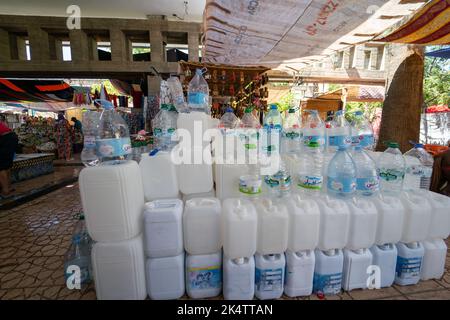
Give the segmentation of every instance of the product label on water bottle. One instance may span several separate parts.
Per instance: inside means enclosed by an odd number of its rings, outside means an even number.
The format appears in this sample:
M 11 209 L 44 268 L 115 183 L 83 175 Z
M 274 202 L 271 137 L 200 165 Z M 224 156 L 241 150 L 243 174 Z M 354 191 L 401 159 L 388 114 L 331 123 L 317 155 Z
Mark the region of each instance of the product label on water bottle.
M 374 136 L 372 135 L 359 135 L 357 136 L 353 136 L 352 139 L 352 145 L 355 146 L 367 147 L 373 145 L 374 143 Z
M 352 139 L 350 137 L 341 135 L 339 136 L 329 136 L 329 146 L 338 147 L 342 145 L 349 145 L 352 143 Z
M 95 136 L 84 136 L 84 148 L 90 149 L 95 148 L 96 144 L 96 140 Z
M 372 177 L 364 178 L 357 178 L 357 190 L 370 194 L 379 190 L 379 178 L 376 176 Z
M 325 143 L 325 138 L 322 136 L 303 136 L 303 142 L 305 146 L 312 148 L 318 148 L 324 145 Z
M 157 137 L 158 137 L 162 136 L 163 132 L 164 131 L 160 128 L 154 128 L 153 131 L 154 136 Z
M 279 188 L 281 192 L 286 192 L 290 190 L 291 182 L 291 177 L 289 176 L 282 178 L 284 177 L 279 177 L 275 176 L 266 176 L 265 179 L 265 183 L 271 188 Z
M 396 276 L 403 279 L 408 279 L 415 278 L 420 276 L 420 272 L 422 260 L 422 257 L 405 258 L 403 257 L 398 256 L 397 258 L 396 271 Z
M 206 94 L 199 92 L 191 92 L 189 93 L 188 94 L 188 103 L 193 106 L 191 107 L 198 108 L 204 108 L 204 106 L 208 103 Z
M 328 189 L 337 192 L 348 194 L 350 194 L 356 191 L 356 187 L 357 183 L 355 178 L 341 178 L 337 179 L 330 177 L 328 177 L 328 181 L 327 185 Z
M 326 295 L 332 295 L 337 294 L 341 291 L 342 277 L 342 273 L 330 274 L 325 274 L 325 275 L 314 273 L 313 282 L 313 293 L 322 293 Z
M 104 139 L 96 140 L 96 146 L 99 157 L 117 157 L 126 155 L 132 152 L 131 146 L 131 142 L 130 138 L 124 138 L 116 139 L 113 138 L 109 139 Z
M 252 195 L 260 194 L 262 191 L 261 184 L 262 186 L 262 180 L 254 177 L 242 176 L 244 177 L 240 177 L 239 184 L 239 191 L 245 194 Z
M 188 268 L 188 284 L 191 289 L 206 289 L 221 288 L 222 284 L 222 271 L 221 266 L 213 266 L 206 268 Z
M 411 165 L 406 168 L 406 173 L 412 175 L 416 176 L 420 176 L 424 175 L 424 167 L 421 165 Z
M 298 131 L 290 131 L 285 133 L 284 135 L 286 139 L 294 141 L 299 141 L 301 138 L 301 133 Z
M 273 269 L 263 269 L 255 268 L 255 284 L 256 290 L 261 291 L 273 291 L 280 290 L 283 288 L 284 278 L 284 272 L 283 268 Z
M 324 177 L 320 176 L 302 175 L 298 175 L 298 187 L 315 190 L 321 190 L 322 188 L 323 182 L 323 178 Z
M 396 182 L 396 181 L 404 179 L 404 172 L 398 171 L 400 170 L 390 169 L 386 169 L 382 168 L 381 170 L 380 168 L 380 178 L 385 181 L 392 182 Z
M 267 132 L 268 133 L 273 132 L 271 131 L 277 132 L 278 130 L 278 132 L 282 130 L 282 126 L 279 124 L 264 124 L 264 128 Z

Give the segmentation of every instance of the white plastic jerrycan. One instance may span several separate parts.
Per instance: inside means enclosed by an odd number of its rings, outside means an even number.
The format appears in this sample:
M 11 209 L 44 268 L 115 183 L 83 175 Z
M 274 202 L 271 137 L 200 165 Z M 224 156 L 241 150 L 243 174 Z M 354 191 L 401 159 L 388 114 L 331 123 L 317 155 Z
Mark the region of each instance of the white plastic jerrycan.
M 193 194 L 210 192 L 213 188 L 212 160 L 211 157 L 211 148 L 209 144 L 204 148 L 200 147 L 196 147 L 183 149 L 179 144 L 171 151 L 176 155 L 171 159 L 176 162 L 179 190 L 184 194 Z M 186 152 L 186 158 L 184 155 Z
M 146 270 L 147 292 L 151 300 L 161 300 L 178 299 L 182 297 L 185 291 L 184 266 L 184 253 L 174 257 L 154 258 L 149 258 L 146 262 Z
M 350 227 L 348 241 L 346 247 L 347 249 L 354 250 L 368 248 L 374 244 L 377 230 L 377 210 L 374 204 L 369 199 L 361 198 L 356 198 L 347 202 L 351 214 L 350 221 Z
M 178 181 L 176 171 L 176 167 L 171 159 L 170 152 L 164 152 L 155 150 L 151 152 L 142 154 L 141 160 L 139 166 L 141 171 L 145 197 L 146 201 L 150 201 L 158 199 L 173 198 L 178 198 L 179 196 Z
M 313 287 L 313 281 L 315 262 L 315 255 L 313 250 L 309 250 L 296 252 L 292 252 L 288 250 L 285 255 L 286 257 L 286 277 L 284 293 L 289 297 L 308 296 L 312 293 Z
M 255 256 L 255 295 L 259 300 L 278 299 L 283 295 L 285 277 L 285 270 L 286 262 L 284 253 L 272 255 L 261 255 L 257 253 Z
M 193 299 L 200 299 L 218 296 L 222 290 L 222 253 L 218 251 L 218 253 L 206 255 L 186 255 L 186 291 L 189 297 Z
M 204 147 L 210 143 L 210 141 L 203 141 L 205 131 L 211 128 L 213 124 L 209 115 L 203 112 L 192 112 L 188 113 L 179 113 L 177 120 L 177 136 L 182 140 L 189 137 L 190 141 L 183 142 L 193 147 Z M 186 133 L 190 133 L 187 137 Z
M 144 206 L 144 195 L 141 174 L 138 164 L 134 161 L 128 161 L 124 163 L 116 165 L 102 165 L 94 167 L 85 168 L 81 171 L 79 179 L 81 199 L 86 219 L 86 224 L 89 234 L 94 241 L 103 242 L 121 241 L 133 238 L 142 233 L 142 217 Z
M 289 215 L 289 231 L 288 250 L 295 252 L 310 250 L 314 250 L 317 246 L 319 240 L 320 220 L 320 211 L 317 202 L 311 199 L 304 199 L 299 195 L 293 195 L 286 203 Z
M 450 198 L 441 194 L 435 193 L 430 191 L 426 191 L 427 196 L 432 209 L 430 228 L 428 236 L 428 239 L 445 239 L 449 236 L 450 230 L 449 231 L 450 221 Z
M 182 194 L 181 193 L 183 202 L 196 198 L 215 198 L 216 196 L 215 190 L 214 189 L 210 191 L 209 192 L 193 194 Z
M 333 249 L 325 251 L 315 249 L 315 265 L 313 283 L 313 293 L 321 293 L 327 295 L 333 295 L 341 293 L 343 266 L 343 259 L 344 261 L 342 250 L 338 249 Z
M 372 199 L 378 211 L 378 217 L 377 230 L 375 242 L 378 245 L 382 245 L 390 243 L 398 243 L 401 239 L 403 230 L 404 212 L 405 210 L 400 200 L 396 197 L 380 194 L 380 195 Z
M 255 261 L 253 256 L 247 258 L 229 259 L 224 256 L 223 269 L 223 293 L 225 300 L 252 300 L 254 296 L 255 284 Z
M 350 291 L 356 289 L 366 289 L 368 286 L 368 281 L 369 273 L 367 272 L 372 264 L 372 255 L 369 249 L 360 249 L 354 250 L 344 249 L 344 264 L 343 271 L 342 288 L 346 291 Z
M 220 251 L 222 247 L 221 238 L 221 204 L 219 200 L 215 198 L 197 198 L 186 201 L 183 218 L 184 241 L 185 249 L 190 255 L 199 255 L 212 254 Z
M 154 258 L 176 256 L 183 253 L 182 217 L 183 213 L 183 204 L 181 200 L 177 199 L 167 199 L 165 200 L 157 200 L 147 203 L 145 207 L 144 216 L 145 253 L 147 257 Z
M 248 170 L 247 164 L 215 164 L 215 177 L 216 193 L 218 198 L 222 200 L 233 198 L 237 198 L 241 196 L 239 188 L 240 177 L 245 175 Z
M 145 267 L 145 263 L 143 243 L 143 237 L 140 235 L 129 240 L 113 242 L 96 242 L 93 247 L 92 252 L 92 259 L 97 299 L 102 300 L 144 300 L 147 294 L 146 290 Z
M 400 197 L 405 209 L 405 213 L 402 236 L 401 242 L 408 243 L 422 241 L 427 239 L 429 233 L 431 221 L 431 213 L 432 209 L 430 204 L 427 199 L 425 190 L 418 191 L 403 192 Z
M 318 249 L 325 251 L 333 249 L 341 249 L 345 247 L 347 242 L 350 224 L 350 214 L 349 209 L 345 201 L 340 199 L 335 199 L 325 196 L 317 199 L 321 213 L 320 222 L 320 232 Z
M 230 259 L 236 259 L 246 257 L 250 257 L 255 254 L 257 246 L 257 233 L 258 217 L 254 206 L 252 202 L 248 200 L 235 198 L 224 200 L 222 208 L 222 239 L 224 255 Z
M 274 202 L 270 199 L 265 198 L 255 204 L 258 215 L 258 237 L 257 252 L 262 255 L 280 254 L 286 251 L 288 243 L 288 227 L 289 217 L 286 206 L 278 202 Z
M 373 257 L 372 264 L 379 268 L 379 272 L 378 276 L 380 277 L 379 284 L 380 288 L 390 287 L 393 283 L 395 278 L 396 270 L 397 255 L 398 255 L 396 246 L 393 244 L 386 244 L 384 245 L 375 245 L 370 248 Z M 377 283 L 375 277 L 374 284 L 376 288 Z M 376 274 L 373 275 L 377 276 Z
M 413 285 L 418 283 L 420 279 L 421 270 L 424 254 L 424 249 L 423 245 L 419 242 L 415 242 L 407 244 L 400 242 L 396 245 L 397 247 L 398 255 L 397 259 L 395 283 L 399 285 Z
M 447 253 L 447 247 L 445 243 L 442 239 L 436 239 L 422 242 L 424 249 L 424 256 L 422 264 L 421 273 L 421 280 L 439 279 L 443 276 L 444 272 Z

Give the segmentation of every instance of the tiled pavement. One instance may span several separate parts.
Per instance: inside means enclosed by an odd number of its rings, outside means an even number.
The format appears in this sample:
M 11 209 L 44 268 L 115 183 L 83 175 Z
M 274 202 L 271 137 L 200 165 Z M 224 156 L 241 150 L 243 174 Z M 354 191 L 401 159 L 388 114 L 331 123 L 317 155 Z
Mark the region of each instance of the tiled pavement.
M 63 271 L 64 257 L 69 246 L 71 237 L 78 215 L 81 211 L 80 198 L 77 184 L 65 187 L 20 206 L 10 210 L 3 211 L 0 217 L 0 300 L 13 299 L 81 299 L 91 300 L 96 298 L 94 286 L 92 285 L 82 290 L 68 290 L 65 286 Z M 417 285 L 404 287 L 396 286 L 379 290 L 357 290 L 335 296 L 325 297 L 331 300 L 376 299 L 393 299 L 397 300 L 420 299 L 441 299 L 450 300 L 450 254 L 447 254 L 446 272 L 443 279 L 421 282 Z M 301 300 L 318 300 L 317 295 L 298 299 Z M 282 298 L 288 300 L 288 296 Z

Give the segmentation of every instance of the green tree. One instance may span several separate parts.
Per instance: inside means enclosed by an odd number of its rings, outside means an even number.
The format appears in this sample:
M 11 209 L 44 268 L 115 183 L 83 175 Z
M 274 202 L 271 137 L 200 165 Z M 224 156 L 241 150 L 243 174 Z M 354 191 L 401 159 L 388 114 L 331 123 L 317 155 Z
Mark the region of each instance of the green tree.
M 450 105 L 450 59 L 446 59 L 430 57 L 426 57 L 425 60 L 424 94 L 424 103 L 425 107 L 433 105 Z M 448 46 L 433 46 L 427 48 L 427 51 L 434 51 Z

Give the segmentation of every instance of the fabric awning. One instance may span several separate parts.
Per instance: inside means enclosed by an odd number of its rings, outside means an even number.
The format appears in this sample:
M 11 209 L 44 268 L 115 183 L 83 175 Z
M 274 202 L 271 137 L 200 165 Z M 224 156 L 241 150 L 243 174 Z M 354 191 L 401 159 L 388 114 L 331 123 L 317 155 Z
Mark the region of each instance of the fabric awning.
M 74 89 L 67 83 L 61 80 L 16 79 L 12 79 L 0 78 L 0 101 L 7 102 L 72 102 Z
M 382 86 L 345 86 L 345 87 L 328 92 L 320 95 L 313 99 L 326 100 L 342 100 L 345 95 L 346 102 L 383 102 L 385 97 L 385 88 Z
M 427 0 L 406 1 L 402 0 L 267 0 L 252 1 L 238 0 L 233 1 L 219 0 L 207 0 L 204 15 L 204 61 L 223 64 L 246 65 L 261 65 L 289 72 L 299 69 L 354 44 L 363 43 L 372 39 L 407 16 L 409 16 L 422 6 Z
M 401 27 L 395 26 L 394 31 L 390 30 L 375 40 L 377 41 L 384 42 L 404 43 L 407 44 L 434 45 L 439 45 L 450 44 L 450 0 L 433 0 L 426 5 L 414 15 L 406 21 L 400 22 Z

